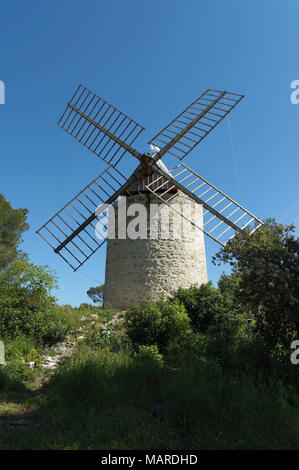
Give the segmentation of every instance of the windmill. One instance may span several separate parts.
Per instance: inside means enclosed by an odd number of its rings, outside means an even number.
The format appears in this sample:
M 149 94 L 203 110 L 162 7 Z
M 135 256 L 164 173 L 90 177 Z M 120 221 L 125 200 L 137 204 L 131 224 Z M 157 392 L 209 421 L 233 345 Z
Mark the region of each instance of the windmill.
M 106 169 L 85 187 L 69 202 L 40 228 L 37 232 L 50 246 L 58 254 L 76 271 L 107 241 L 106 272 L 104 301 L 116 308 L 126 308 L 146 297 L 156 299 L 181 285 L 186 287 L 207 282 L 204 234 L 223 246 L 238 232 L 246 230 L 251 234 L 261 226 L 263 222 L 227 195 L 182 162 L 185 158 L 227 115 L 241 100 L 244 95 L 223 91 L 208 89 L 148 142 L 153 154 L 141 153 L 132 146 L 136 139 L 144 129 L 141 125 L 80 84 L 57 124 L 106 163 Z M 98 221 L 104 225 L 103 218 L 108 205 L 113 208 L 126 199 L 129 207 L 137 203 L 147 208 L 154 203 L 171 209 L 173 226 L 183 219 L 189 223 L 189 228 L 181 240 L 164 237 L 160 232 L 154 237 L 127 238 L 128 221 L 124 222 L 125 234 L 110 239 L 109 230 L 98 238 Z M 131 175 L 125 175 L 120 169 L 120 163 L 126 162 L 130 154 L 138 160 L 138 165 Z M 169 170 L 163 162 L 169 158 L 179 163 Z M 120 212 L 118 208 L 115 224 L 119 227 Z M 182 212 L 178 207 L 189 209 Z

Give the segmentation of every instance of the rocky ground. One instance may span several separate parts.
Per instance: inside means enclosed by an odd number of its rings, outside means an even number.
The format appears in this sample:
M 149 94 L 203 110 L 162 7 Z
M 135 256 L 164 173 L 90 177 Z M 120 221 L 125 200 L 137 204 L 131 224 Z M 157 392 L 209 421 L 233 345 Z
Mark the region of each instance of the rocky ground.
M 47 369 L 53 371 L 57 368 L 60 362 L 64 359 L 71 356 L 73 354 L 77 344 L 85 339 L 86 334 L 88 330 L 88 325 L 83 323 L 89 318 L 82 316 L 81 319 L 83 325 L 78 328 L 78 329 L 71 331 L 64 341 L 57 344 L 51 350 L 51 354 L 45 355 L 41 363 L 41 369 Z M 90 316 L 91 322 L 90 320 L 89 326 L 94 325 L 105 330 L 106 328 L 117 323 L 122 312 L 118 313 L 115 313 L 111 320 L 107 322 L 103 323 L 98 321 L 98 314 L 93 314 Z M 36 365 L 33 363 L 28 363 L 28 367 L 33 367 Z

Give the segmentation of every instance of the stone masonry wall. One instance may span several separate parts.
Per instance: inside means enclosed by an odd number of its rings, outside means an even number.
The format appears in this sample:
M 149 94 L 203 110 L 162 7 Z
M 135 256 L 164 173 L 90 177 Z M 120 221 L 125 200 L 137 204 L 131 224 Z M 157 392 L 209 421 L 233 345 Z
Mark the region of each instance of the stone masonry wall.
M 150 206 L 161 202 L 153 195 L 146 194 L 127 197 L 127 208 L 136 203 L 143 204 L 147 211 L 147 217 L 148 227 L 143 239 L 108 239 L 107 244 L 106 269 L 104 303 L 118 309 L 125 309 L 147 298 L 157 300 L 163 295 L 167 296 L 180 286 L 188 287 L 194 284 L 199 285 L 208 281 L 207 276 L 205 250 L 203 232 L 189 223 L 177 213 L 169 210 L 168 206 L 165 207 L 153 217 L 150 217 Z M 179 193 L 171 200 L 171 205 L 196 221 L 197 225 L 202 226 L 202 206 Z M 127 228 L 129 228 L 130 221 L 134 220 L 135 216 L 127 217 Z M 115 224 L 117 237 L 118 215 L 116 210 Z M 111 214 L 109 214 L 109 224 L 111 221 Z M 152 238 L 149 237 L 151 231 Z

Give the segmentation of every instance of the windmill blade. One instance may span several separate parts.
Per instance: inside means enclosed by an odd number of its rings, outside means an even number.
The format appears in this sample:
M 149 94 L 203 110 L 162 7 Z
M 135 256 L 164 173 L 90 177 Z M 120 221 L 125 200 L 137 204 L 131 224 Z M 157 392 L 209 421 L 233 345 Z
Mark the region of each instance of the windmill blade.
M 215 128 L 240 101 L 245 96 L 225 91 L 214 90 L 208 89 L 169 124 L 165 127 L 154 137 L 147 143 L 160 149 L 153 158 L 156 162 L 166 154 L 174 156 L 180 160 L 182 160 Z
M 97 251 L 105 242 L 107 238 L 107 232 L 103 231 L 101 221 L 107 204 L 111 204 L 120 194 L 135 178 L 139 171 L 139 166 L 129 179 L 124 176 L 117 170 L 112 168 L 108 168 L 89 184 L 59 211 L 40 228 L 37 232 L 72 268 L 75 271 Z M 97 226 L 97 217 L 101 227 Z M 98 239 L 99 232 L 99 228 L 101 237 Z
M 146 186 L 149 191 L 154 194 L 164 203 L 173 208 L 173 203 L 171 206 L 171 200 L 177 196 L 173 193 L 173 189 L 176 188 L 184 193 L 196 202 L 203 205 L 203 223 L 198 223 L 183 215 L 184 218 L 201 230 L 211 238 L 223 246 L 234 236 L 236 232 L 241 232 L 246 229 L 251 234 L 261 226 L 263 222 L 235 201 L 184 164 L 181 163 L 167 173 L 154 163 L 153 168 L 161 175 Z
M 96 155 L 115 168 L 119 162 L 128 151 L 140 160 L 141 154 L 131 146 L 144 128 L 132 119 L 82 85 L 79 85 L 58 123 L 62 128 L 74 137 Z

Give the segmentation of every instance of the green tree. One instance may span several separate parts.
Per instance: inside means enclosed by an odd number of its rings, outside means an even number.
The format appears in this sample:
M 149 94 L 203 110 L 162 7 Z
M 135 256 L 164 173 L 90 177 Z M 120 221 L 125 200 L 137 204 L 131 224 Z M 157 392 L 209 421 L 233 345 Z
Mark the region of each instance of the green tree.
M 256 322 L 256 332 L 261 335 L 267 344 L 272 348 L 280 343 L 289 349 L 291 339 L 295 337 L 299 338 L 299 241 L 294 234 L 295 227 L 292 225 L 286 226 L 279 224 L 273 219 L 268 219 L 263 226 L 250 236 L 248 232 L 238 234 L 212 258 L 215 264 L 219 262 L 229 263 L 233 269 L 233 276 L 238 276 L 238 287 L 234 289 L 237 299 L 247 306 L 254 315 Z
M 58 316 L 53 309 L 53 305 L 56 299 L 51 294 L 52 289 L 57 287 L 57 281 L 54 272 L 46 266 L 37 266 L 31 263 L 26 259 L 21 259 L 11 262 L 10 265 L 0 271 L 0 336 L 11 336 L 15 337 L 23 334 L 31 336 L 40 341 L 46 341 L 50 342 L 54 336 L 61 335 L 59 330 L 65 330 L 65 326 L 60 325 Z
M 28 230 L 29 226 L 26 220 L 28 211 L 27 209 L 13 209 L 10 203 L 5 198 L 3 194 L 0 194 L 0 269 L 1 269 L 9 265 L 9 263 L 18 258 L 21 254 L 17 247 L 22 240 L 22 235 L 24 231 Z
M 103 301 L 104 287 L 104 285 L 99 285 L 101 286 L 94 287 L 90 287 L 88 291 L 87 290 L 87 295 L 91 298 L 94 303 L 100 303 L 100 305 Z

